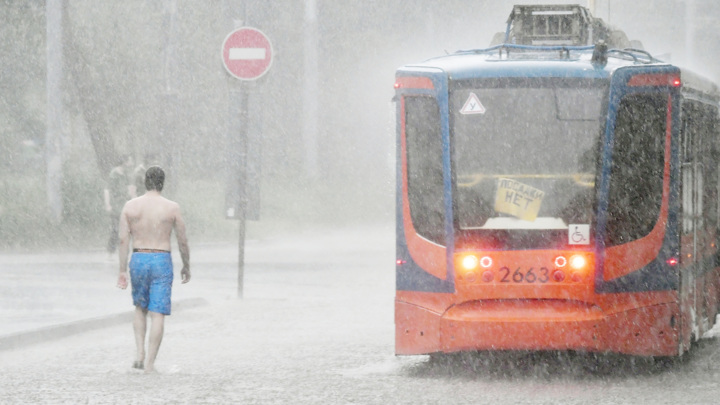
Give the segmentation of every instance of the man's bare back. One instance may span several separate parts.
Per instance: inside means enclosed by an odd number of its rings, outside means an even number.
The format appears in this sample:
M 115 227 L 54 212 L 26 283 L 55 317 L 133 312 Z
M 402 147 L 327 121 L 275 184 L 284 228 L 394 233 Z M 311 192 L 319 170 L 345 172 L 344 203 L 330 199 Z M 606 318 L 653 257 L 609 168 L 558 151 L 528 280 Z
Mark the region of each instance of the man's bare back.
M 126 203 L 123 213 L 127 222 L 129 232 L 132 238 L 132 246 L 136 249 L 157 249 L 169 251 L 171 247 L 171 231 L 177 227 L 179 221 L 178 239 L 183 239 L 185 233 L 178 204 L 161 196 L 157 193 L 150 192 L 140 197 L 133 199 Z

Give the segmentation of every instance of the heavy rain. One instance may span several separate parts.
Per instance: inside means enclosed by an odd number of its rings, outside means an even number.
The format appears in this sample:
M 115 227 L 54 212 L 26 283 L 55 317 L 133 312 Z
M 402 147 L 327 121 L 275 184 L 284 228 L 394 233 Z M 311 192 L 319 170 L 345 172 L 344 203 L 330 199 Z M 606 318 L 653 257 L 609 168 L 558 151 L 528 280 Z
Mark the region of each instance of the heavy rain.
M 402 198 L 399 99 L 394 88 L 397 69 L 463 50 L 487 48 L 504 31 L 514 5 L 579 4 L 658 58 L 709 82 L 720 83 L 720 3 L 714 0 L 443 1 L 211 0 L 136 0 L 97 2 L 69 0 L 0 0 L 0 124 L 0 389 L 0 403 L 451 403 L 546 404 L 717 403 L 720 396 L 720 330 L 708 326 L 681 357 L 640 355 L 614 350 L 485 350 L 477 346 L 438 356 L 435 349 L 408 354 L 398 340 L 396 270 L 406 264 Z M 171 306 L 154 374 L 134 368 L 133 300 L 130 291 L 116 288 L 119 262 L 112 219 L 118 217 L 105 196 L 114 169 L 125 160 L 128 174 L 159 164 L 167 173 L 163 195 L 180 205 L 189 240 L 192 281 L 180 285 L 181 250 L 173 234 L 171 253 L 175 271 Z M 266 58 L 265 71 L 241 79 L 227 65 L 225 40 L 240 26 L 261 30 L 272 44 L 250 59 Z M 671 212 L 688 198 L 695 210 L 675 222 L 683 236 L 700 227 L 703 208 L 717 213 L 704 224 L 718 223 L 717 194 L 707 194 L 704 206 L 679 183 L 702 185 L 702 175 L 676 170 L 668 192 Z M 560 224 L 567 234 L 568 221 L 544 216 L 540 200 L 554 196 L 505 173 L 492 178 L 532 192 L 535 224 Z M 632 210 L 643 187 L 620 192 L 625 208 L 607 208 L 611 215 L 649 216 Z M 455 226 L 481 227 L 475 206 L 465 206 Z M 688 92 L 690 101 L 712 106 L 705 116 L 718 116 L 717 87 L 710 98 Z M 697 166 L 718 184 L 716 153 Z M 574 228 L 587 241 L 596 221 L 594 213 Z M 526 221 L 506 216 L 488 219 L 498 226 L 522 226 Z M 442 246 L 447 230 L 442 222 L 433 230 Z M 585 188 L 595 177 L 582 172 L 575 180 Z M 666 259 L 668 269 L 684 259 L 671 251 Z M 720 125 L 716 119 L 706 133 L 720 137 Z M 643 254 L 628 249 L 623 264 Z M 629 230 L 606 244 L 626 242 Z M 142 195 L 143 182 L 131 186 L 135 195 Z M 700 247 L 716 249 L 715 239 Z M 421 176 L 423 190 L 433 185 Z M 540 277 L 530 269 L 523 278 Z

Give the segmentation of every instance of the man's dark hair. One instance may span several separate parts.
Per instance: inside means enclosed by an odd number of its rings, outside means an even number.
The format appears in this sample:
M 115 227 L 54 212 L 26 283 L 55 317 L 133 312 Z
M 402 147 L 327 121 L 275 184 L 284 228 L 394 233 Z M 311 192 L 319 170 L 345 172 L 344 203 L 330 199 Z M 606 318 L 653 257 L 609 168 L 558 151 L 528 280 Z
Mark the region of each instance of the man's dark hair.
M 162 191 L 164 185 L 165 175 L 163 169 L 158 166 L 151 166 L 146 170 L 145 177 L 145 186 L 147 190 L 157 190 L 158 192 Z

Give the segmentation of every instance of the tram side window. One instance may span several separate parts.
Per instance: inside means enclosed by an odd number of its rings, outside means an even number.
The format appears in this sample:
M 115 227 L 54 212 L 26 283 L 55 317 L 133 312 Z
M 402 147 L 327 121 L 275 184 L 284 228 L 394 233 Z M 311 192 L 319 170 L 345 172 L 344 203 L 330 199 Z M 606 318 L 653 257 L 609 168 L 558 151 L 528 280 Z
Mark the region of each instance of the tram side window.
M 688 99 L 683 105 L 682 158 L 683 181 L 682 185 L 683 207 L 683 232 L 687 234 L 692 233 L 694 229 L 713 228 L 717 226 L 718 218 L 718 141 L 717 137 L 718 125 L 718 112 L 716 107 Z
M 710 139 L 710 153 L 707 165 L 710 172 L 708 180 L 708 187 L 711 197 L 708 209 L 711 211 L 710 218 L 716 228 L 720 228 L 720 139 L 717 138 L 720 136 L 720 113 L 717 108 L 710 107 L 709 113 L 711 117 L 709 123 L 710 129 L 708 135 Z
M 718 193 L 718 145 L 717 132 L 720 127 L 718 127 L 718 112 L 717 107 L 709 105 L 704 105 L 702 109 L 702 124 L 701 132 L 704 139 L 703 143 L 704 147 L 702 156 L 704 180 L 703 196 L 705 217 L 709 223 L 705 225 L 709 228 L 713 228 L 717 227 L 718 218 L 717 215 Z
M 606 240 L 606 246 L 623 244 L 646 236 L 653 228 L 658 220 L 662 198 L 662 190 L 666 126 L 667 94 L 637 94 L 625 97 L 620 103 L 616 120 L 609 194 L 608 201 L 608 216 Z
M 439 106 L 434 98 L 426 97 L 405 97 L 405 127 L 407 154 L 408 193 L 412 223 L 417 233 L 429 240 L 439 244 L 444 244 L 444 209 L 442 149 L 439 110 Z
M 681 155 L 682 169 L 682 229 L 684 234 L 693 233 L 694 213 L 693 182 L 694 160 L 696 159 L 695 152 L 696 148 L 694 144 L 696 140 L 694 125 L 690 125 L 695 116 L 691 111 L 689 103 L 683 107 L 683 115 L 681 136 L 682 144 Z

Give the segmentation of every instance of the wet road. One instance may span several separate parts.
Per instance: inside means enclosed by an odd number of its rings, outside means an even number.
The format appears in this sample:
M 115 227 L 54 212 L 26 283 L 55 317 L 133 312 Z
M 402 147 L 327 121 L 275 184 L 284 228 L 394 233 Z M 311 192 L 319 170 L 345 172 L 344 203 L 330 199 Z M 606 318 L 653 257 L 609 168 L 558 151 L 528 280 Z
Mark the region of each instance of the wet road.
M 116 325 L 0 352 L 0 403 L 168 403 L 439 404 L 629 404 L 642 403 L 665 404 L 712 404 L 720 402 L 720 341 L 714 338 L 704 339 L 687 359 L 673 364 L 658 364 L 637 358 L 573 356 L 566 353 L 454 356 L 432 361 L 428 356 L 394 357 L 393 348 L 394 250 L 392 228 L 375 227 L 308 235 L 296 239 L 248 242 L 244 299 L 236 299 L 236 252 L 232 246 L 195 249 L 194 280 L 186 286 L 178 286 L 178 299 L 196 297 L 208 301 L 205 305 L 179 310 L 167 319 L 165 337 L 157 362 L 158 374 L 147 376 L 130 369 L 134 350 L 130 323 Z M 113 310 L 116 300 L 129 299 L 109 284 L 107 294 Z M 52 268 L 52 264 L 35 263 L 31 266 Z

